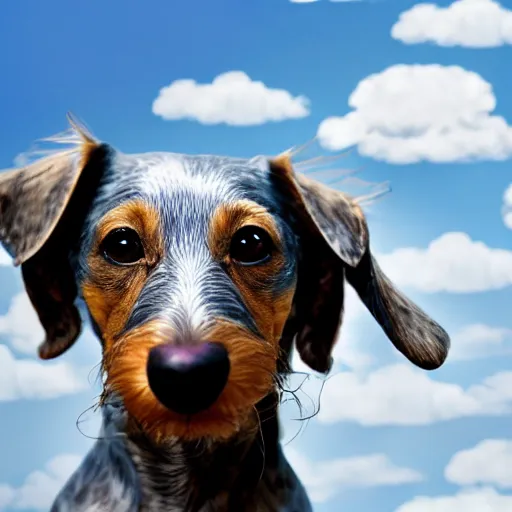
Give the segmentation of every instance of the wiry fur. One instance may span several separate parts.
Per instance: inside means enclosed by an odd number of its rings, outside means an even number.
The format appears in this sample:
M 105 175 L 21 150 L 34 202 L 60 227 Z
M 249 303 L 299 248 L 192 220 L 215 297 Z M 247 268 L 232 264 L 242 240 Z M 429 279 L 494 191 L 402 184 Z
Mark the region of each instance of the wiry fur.
M 149 439 L 140 434 L 126 434 L 128 418 L 121 399 L 110 391 L 102 405 L 103 427 L 99 437 L 91 451 L 60 493 L 49 512 L 189 512 L 237 511 L 258 512 L 310 512 L 312 509 L 304 489 L 286 460 L 279 445 L 276 419 L 263 409 L 262 414 L 264 420 L 261 431 L 241 435 L 221 445 L 204 441 L 197 443 L 184 443 L 176 439 L 169 440 L 164 448 L 153 445 Z
M 370 254 L 368 227 L 359 203 L 378 198 L 386 189 L 381 188 L 357 200 L 295 172 L 290 161 L 293 150 L 275 159 L 257 157 L 250 159 L 168 153 L 124 154 L 99 142 L 75 123 L 75 135 L 52 140 L 73 145 L 70 150 L 50 155 L 23 168 L 0 175 L 0 240 L 22 267 L 26 288 L 48 337 L 39 350 L 42 358 L 56 357 L 71 346 L 81 329 L 75 300 L 84 301 L 94 329 L 102 343 L 105 387 L 101 402 L 103 425 L 99 440 L 56 499 L 51 512 L 151 512 L 164 511 L 209 512 L 310 512 L 311 506 L 303 487 L 284 457 L 280 444 L 277 414 L 280 384 L 289 372 L 289 359 L 293 343 L 306 364 L 325 374 L 331 369 L 333 349 L 342 317 L 344 283 L 348 280 L 394 345 L 416 365 L 430 370 L 443 364 L 450 343 L 446 332 L 391 284 Z M 225 390 L 209 409 L 188 418 L 164 409 L 148 387 L 145 365 L 151 348 L 163 342 L 187 344 L 198 340 L 222 343 L 230 355 L 231 371 Z M 256 223 L 270 232 L 277 248 L 269 264 L 238 268 L 226 254 L 231 233 L 241 222 Z M 140 232 L 147 251 L 143 265 L 112 268 L 99 252 L 101 234 L 112 226 L 131 222 Z M 305 171 L 331 159 L 300 162 L 297 167 Z

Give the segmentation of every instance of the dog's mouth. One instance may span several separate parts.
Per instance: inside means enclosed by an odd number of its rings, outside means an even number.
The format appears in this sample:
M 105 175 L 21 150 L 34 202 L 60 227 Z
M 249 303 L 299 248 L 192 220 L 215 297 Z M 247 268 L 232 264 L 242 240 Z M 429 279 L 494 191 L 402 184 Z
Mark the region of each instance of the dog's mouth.
M 205 342 L 197 345 L 187 346 L 178 346 L 170 344 L 159 344 L 150 350 L 147 362 L 146 369 L 149 387 L 159 402 L 170 411 L 184 415 L 192 415 L 207 410 L 216 402 L 227 384 L 230 371 L 230 361 L 228 352 L 224 346 L 219 343 Z
M 104 365 L 107 385 L 121 397 L 128 413 L 145 432 L 157 440 L 175 437 L 186 439 L 198 439 L 204 437 L 219 439 L 228 439 L 245 425 L 254 421 L 254 406 L 273 389 L 278 353 L 278 347 L 236 324 L 220 319 L 211 331 L 196 340 L 176 340 L 173 331 L 159 321 L 150 322 L 126 335 L 114 345 L 107 345 Z

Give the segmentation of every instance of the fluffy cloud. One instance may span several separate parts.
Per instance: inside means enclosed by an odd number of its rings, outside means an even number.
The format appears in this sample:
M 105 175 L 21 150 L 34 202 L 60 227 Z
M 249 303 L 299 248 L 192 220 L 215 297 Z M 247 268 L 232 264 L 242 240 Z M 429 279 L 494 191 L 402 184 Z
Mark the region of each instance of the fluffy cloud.
M 506 190 L 503 196 L 503 205 L 502 210 L 503 220 L 506 226 L 510 229 L 512 229 L 512 184 L 510 184 Z
M 488 247 L 483 242 L 472 240 L 467 234 L 460 232 L 452 232 L 444 234 L 430 243 L 427 248 L 400 248 L 388 254 L 379 255 L 379 261 L 382 267 L 393 281 L 399 286 L 415 288 L 424 292 L 441 292 L 466 293 L 500 289 L 512 284 L 512 251 Z
M 0 343 L 0 402 L 21 399 L 49 399 L 82 391 L 87 388 L 87 373 L 84 369 L 76 368 L 66 362 L 49 363 L 26 359 L 16 359 L 8 347 Z
M 4 315 L 0 315 L 0 335 L 4 335 L 8 344 L 17 351 L 24 354 L 35 356 L 39 345 L 45 339 L 45 334 L 34 309 L 25 291 L 23 291 L 12 298 L 8 311 Z M 94 335 L 87 325 L 83 330 L 80 339 L 80 343 L 88 343 L 93 347 L 97 347 L 98 343 Z
M 512 478 L 509 469 L 512 465 L 512 441 L 503 439 L 489 439 L 481 442 L 469 449 L 460 451 L 453 455 L 445 469 L 445 477 L 448 482 L 465 487 L 455 495 L 449 496 L 418 496 L 397 508 L 395 512 L 451 512 L 455 510 L 463 510 L 467 512 L 507 512 L 512 509 L 512 495 L 499 494 L 493 487 L 512 488 Z M 475 486 L 484 484 L 481 488 Z
M 12 298 L 9 309 L 5 315 L 0 315 L 0 334 L 8 336 L 9 344 L 18 351 L 26 354 L 35 355 L 37 347 L 44 339 L 44 331 L 26 293 L 22 292 Z
M 508 345 L 507 341 L 512 341 L 512 329 L 494 327 L 483 324 L 471 324 L 454 333 L 451 337 L 451 349 L 448 361 L 459 361 L 483 358 L 512 352 L 512 344 Z
M 437 496 L 433 497 L 421 496 L 416 497 L 411 501 L 402 505 L 395 510 L 395 512 L 451 512 L 455 511 L 474 512 L 509 512 L 512 508 L 512 496 L 502 495 L 491 488 L 480 488 L 478 489 L 466 489 L 453 496 Z
M 281 89 L 272 89 L 260 81 L 255 81 L 241 71 L 232 71 L 218 75 L 211 84 L 202 84 L 190 79 L 180 79 L 161 89 L 158 96 L 154 101 L 152 109 L 153 113 L 167 120 L 191 119 L 207 125 L 224 123 L 229 125 L 238 126 L 260 125 L 267 122 L 302 118 L 309 115 L 309 100 L 303 96 L 294 96 L 288 91 Z
M 423 477 L 420 473 L 412 469 L 398 466 L 392 463 L 386 455 L 380 454 L 343 458 L 316 462 L 310 460 L 298 451 L 287 446 L 285 450 L 287 458 L 306 488 L 312 501 L 319 503 L 327 501 L 343 490 L 347 489 L 399 485 L 421 481 Z
M 320 143 L 329 150 L 339 150 L 356 145 L 362 155 L 397 164 L 410 164 L 422 161 L 449 162 L 481 159 L 496 160 L 506 159 L 512 155 L 512 129 L 503 118 L 492 114 L 496 106 L 496 101 L 491 84 L 475 73 L 458 66 L 426 65 L 408 65 L 398 64 L 363 79 L 350 96 L 348 103 L 352 110 L 343 117 L 328 117 L 319 124 L 317 135 Z
M 14 498 L 15 494 L 14 490 L 9 486 L 4 484 L 0 484 L 0 511 L 1 511 L 5 508 L 11 503 Z
M 87 388 L 87 372 L 85 368 L 78 368 L 65 361 L 53 362 L 44 362 L 32 359 L 17 359 L 6 345 L 0 343 L 0 401 L 9 401 L 21 399 L 49 399 L 64 395 L 77 393 Z M 26 293 L 22 292 L 14 297 L 6 314 L 0 317 L 0 333 L 6 337 L 10 346 L 24 354 L 35 355 L 37 347 L 44 340 L 44 332 Z M 83 336 L 90 335 L 88 329 Z
M 35 471 L 28 476 L 22 486 L 18 488 L 13 488 L 6 485 L 0 485 L 0 510 L 7 507 L 15 509 L 28 510 L 49 510 L 54 499 L 67 480 L 79 465 L 82 459 L 80 456 L 71 454 L 63 454 L 54 458 L 48 462 L 43 470 Z
M 445 470 L 445 476 L 448 481 L 463 486 L 482 484 L 503 488 L 512 488 L 512 474 L 510 470 L 512 466 L 512 441 L 503 439 L 489 439 L 482 441 L 472 448 L 458 452 L 452 457 Z
M 369 373 L 347 371 L 339 373 L 327 380 L 321 396 L 321 406 L 318 418 L 320 422 L 329 424 L 341 421 L 353 421 L 365 426 L 400 425 L 404 426 L 421 425 L 463 417 L 487 415 L 502 415 L 512 412 L 512 372 L 497 373 L 485 379 L 481 383 L 465 388 L 456 384 L 438 381 L 431 378 L 428 373 L 419 370 L 406 363 L 401 363 L 382 367 Z
M 493 0 L 457 0 L 447 7 L 441 7 L 431 3 L 421 3 L 402 13 L 391 31 L 392 37 L 407 44 L 430 43 L 446 47 L 459 46 L 474 48 L 486 48 L 495 47 L 512 43 L 512 12 Z

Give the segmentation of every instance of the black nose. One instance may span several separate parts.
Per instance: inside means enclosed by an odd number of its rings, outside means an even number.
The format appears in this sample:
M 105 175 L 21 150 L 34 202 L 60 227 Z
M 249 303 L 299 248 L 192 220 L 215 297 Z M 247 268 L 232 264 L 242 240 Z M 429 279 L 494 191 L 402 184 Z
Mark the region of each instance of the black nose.
M 193 346 L 176 346 L 169 344 L 156 345 L 150 352 L 147 363 L 147 374 L 150 388 L 156 397 L 165 407 L 179 414 L 191 415 L 209 408 L 219 397 L 227 382 L 230 369 L 230 363 L 228 353 L 224 346 L 218 343 L 203 343 Z

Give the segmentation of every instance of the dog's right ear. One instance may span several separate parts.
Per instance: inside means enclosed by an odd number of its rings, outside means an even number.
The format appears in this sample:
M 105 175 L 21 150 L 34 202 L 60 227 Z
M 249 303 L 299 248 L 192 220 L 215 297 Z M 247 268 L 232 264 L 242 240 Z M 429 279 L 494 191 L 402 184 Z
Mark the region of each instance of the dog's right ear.
M 46 333 L 46 338 L 39 348 L 40 358 L 47 359 L 57 357 L 69 348 L 80 334 L 81 322 L 79 313 L 74 303 L 77 293 L 75 278 L 68 259 L 71 246 L 76 240 L 102 174 L 107 147 L 99 143 L 83 131 L 75 130 L 79 141 L 74 148 L 56 153 L 24 167 L 0 172 L 0 241 L 13 259 L 16 266 L 20 265 L 27 293 Z
M 343 288 L 345 278 L 355 290 L 364 304 L 396 348 L 418 367 L 430 370 L 440 367 L 447 357 L 450 341 L 447 332 L 401 292 L 386 276 L 371 253 L 369 231 L 362 209 L 354 199 L 343 193 L 306 177 L 295 173 L 288 155 L 270 161 L 270 171 L 276 185 L 282 193 L 289 208 L 293 211 L 298 222 L 297 230 L 302 238 L 301 257 L 295 304 L 295 310 L 286 327 L 287 345 L 295 333 L 295 344 L 302 359 L 310 368 L 326 374 L 332 367 L 332 350 L 336 341 L 343 312 Z

